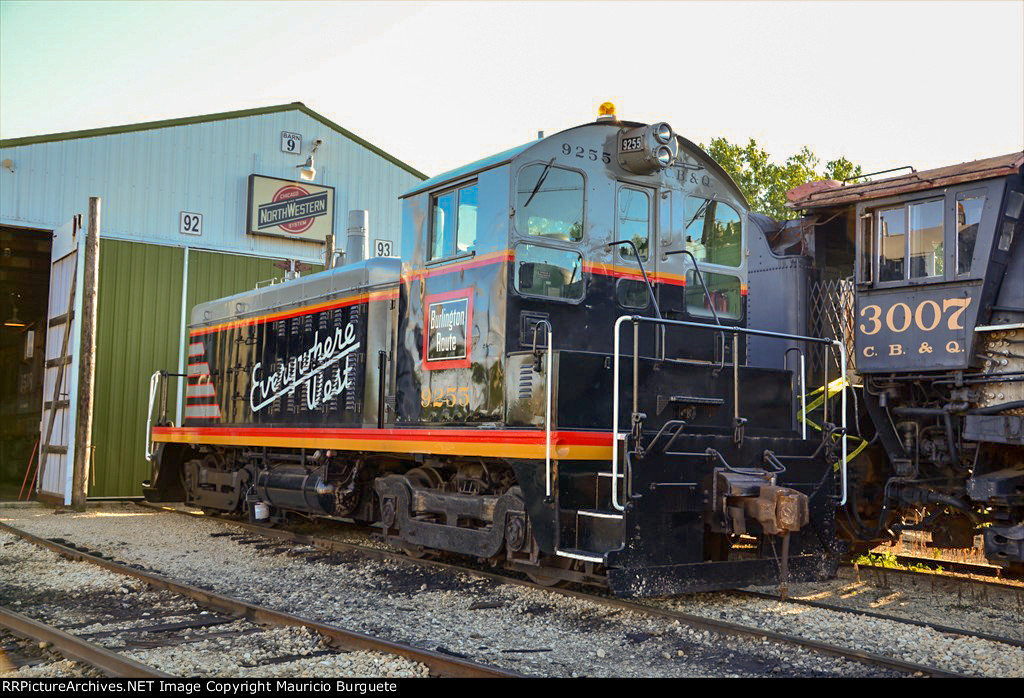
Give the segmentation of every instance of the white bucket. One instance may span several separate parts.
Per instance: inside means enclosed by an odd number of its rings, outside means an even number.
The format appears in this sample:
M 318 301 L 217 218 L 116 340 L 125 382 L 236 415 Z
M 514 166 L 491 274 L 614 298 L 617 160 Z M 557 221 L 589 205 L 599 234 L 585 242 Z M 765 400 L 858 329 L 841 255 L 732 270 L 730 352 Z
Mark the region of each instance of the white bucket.
M 255 520 L 260 521 L 268 519 L 270 510 L 269 506 L 262 502 L 256 502 L 254 505 L 254 516 Z

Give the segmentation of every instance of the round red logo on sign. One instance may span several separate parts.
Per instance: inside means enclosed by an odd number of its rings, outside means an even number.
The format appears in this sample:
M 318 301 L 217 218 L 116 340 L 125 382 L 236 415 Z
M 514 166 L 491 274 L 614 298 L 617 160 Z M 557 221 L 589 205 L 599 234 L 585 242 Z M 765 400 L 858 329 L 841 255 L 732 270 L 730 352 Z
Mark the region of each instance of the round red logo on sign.
M 303 196 L 307 196 L 310 193 L 298 185 L 291 184 L 283 187 L 274 194 L 272 201 L 275 203 L 289 199 Z M 286 223 L 282 223 L 279 227 L 286 232 L 293 234 L 300 234 L 311 228 L 315 221 L 315 217 L 310 217 Z

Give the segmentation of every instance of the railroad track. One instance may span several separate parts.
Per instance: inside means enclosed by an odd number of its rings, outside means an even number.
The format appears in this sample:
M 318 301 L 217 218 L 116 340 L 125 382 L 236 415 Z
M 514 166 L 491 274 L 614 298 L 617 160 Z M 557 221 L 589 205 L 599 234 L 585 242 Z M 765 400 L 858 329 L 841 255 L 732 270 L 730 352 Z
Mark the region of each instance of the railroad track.
M 0 607 L 0 627 L 17 637 L 41 643 L 39 649 L 48 649 L 52 647 L 54 652 L 62 657 L 83 663 L 95 669 L 105 676 L 135 678 L 167 678 L 171 676 L 152 667 L 123 656 L 89 640 L 74 635 L 51 625 L 43 623 L 4 607 Z M 47 661 L 43 659 L 39 663 Z
M 322 554 L 322 551 L 351 552 L 382 560 L 390 560 L 471 574 L 504 583 L 536 589 L 566 597 L 595 602 L 604 606 L 679 622 L 700 630 L 799 646 L 818 653 L 842 658 L 903 673 L 940 677 L 953 677 L 962 675 L 937 667 L 927 666 L 861 650 L 852 649 L 795 635 L 786 634 L 660 607 L 649 602 L 625 601 L 608 595 L 561 588 L 543 587 L 503 572 L 494 572 L 464 565 L 425 558 L 412 558 L 406 553 L 334 540 L 328 538 L 242 522 L 238 520 L 207 516 L 198 512 L 166 506 L 141 503 L 146 508 L 215 521 L 238 528 L 264 540 L 282 541 L 311 549 L 310 555 Z M 950 627 L 912 621 L 889 615 L 859 611 L 818 602 L 789 599 L 783 600 L 775 596 L 750 592 L 730 592 L 833 611 L 864 615 L 966 637 L 972 637 L 1024 647 L 1023 642 Z M 262 548 L 279 548 L 279 544 L 254 542 L 254 538 L 240 535 L 235 540 Z
M 280 628 L 303 628 L 318 634 L 327 641 L 322 654 L 363 651 L 386 653 L 424 664 L 432 676 L 453 677 L 518 677 L 518 673 L 469 661 L 458 657 L 378 638 L 249 603 L 117 562 L 95 551 L 84 551 L 60 542 L 44 539 L 0 522 L 0 530 L 69 559 L 88 563 L 129 578 L 140 580 L 164 596 L 161 615 L 182 619 L 167 623 L 138 622 L 139 616 L 133 613 L 132 621 L 107 629 L 75 634 L 64 631 L 92 627 L 110 618 L 88 618 L 89 609 L 80 609 L 86 617 L 61 630 L 47 627 L 20 614 L 8 612 L 0 615 L 0 623 L 16 634 L 52 643 L 59 653 L 86 663 L 110 676 L 168 676 L 162 673 L 146 674 L 140 672 L 156 672 L 154 668 L 129 660 L 98 644 L 96 640 L 114 638 L 121 647 L 161 647 L 201 641 L 205 639 L 229 640 L 228 644 L 218 643 L 217 648 L 227 655 L 235 652 L 229 639 L 246 637 L 248 647 L 263 633 L 271 633 Z M 296 661 L 316 653 L 308 652 L 297 656 L 283 655 L 260 660 L 260 665 Z M 225 628 L 217 632 L 189 636 L 195 629 Z

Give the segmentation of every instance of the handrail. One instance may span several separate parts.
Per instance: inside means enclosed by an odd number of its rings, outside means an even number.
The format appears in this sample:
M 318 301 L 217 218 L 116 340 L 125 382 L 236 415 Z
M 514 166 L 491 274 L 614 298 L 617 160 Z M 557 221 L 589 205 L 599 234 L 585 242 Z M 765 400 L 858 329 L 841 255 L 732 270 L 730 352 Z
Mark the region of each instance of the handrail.
M 800 378 L 801 400 L 801 410 L 800 414 L 801 428 L 801 439 L 807 439 L 806 418 L 807 409 L 806 400 L 806 385 L 805 358 L 803 350 L 797 347 L 791 347 L 784 353 L 784 369 L 788 369 L 788 357 L 790 352 L 797 351 L 800 359 Z
M 145 437 L 145 457 L 147 461 L 152 462 L 154 453 L 151 449 L 152 439 L 152 412 L 161 377 L 162 371 L 158 370 L 152 374 L 150 379 L 149 406 L 147 413 L 146 432 Z
M 533 351 L 536 352 L 537 329 L 542 325 L 546 326 L 547 333 L 545 382 L 546 392 L 545 437 L 545 461 L 546 483 L 546 497 L 550 498 L 552 494 L 551 445 L 552 382 L 553 384 L 552 371 L 553 331 L 550 321 L 540 320 L 534 324 L 533 333 Z
M 619 433 L 618 426 L 619 404 L 620 339 L 622 323 L 629 321 L 637 326 L 641 323 L 670 326 L 698 328 L 731 333 L 819 344 L 839 349 L 841 366 L 846 366 L 846 348 L 844 343 L 839 340 L 790 334 L 733 326 L 716 325 L 705 323 L 657 318 L 635 315 L 624 315 L 617 319 L 614 326 L 613 345 L 613 403 L 612 428 L 612 506 L 619 511 L 625 511 L 625 503 L 620 504 L 618 497 L 618 451 Z M 841 479 L 841 499 L 838 506 L 846 505 L 847 497 L 847 446 L 845 436 L 847 424 L 847 400 L 845 389 L 842 394 L 841 427 L 843 436 L 842 440 Z M 637 359 L 638 349 L 634 345 L 634 363 Z M 733 355 L 733 362 L 738 363 L 738 356 Z

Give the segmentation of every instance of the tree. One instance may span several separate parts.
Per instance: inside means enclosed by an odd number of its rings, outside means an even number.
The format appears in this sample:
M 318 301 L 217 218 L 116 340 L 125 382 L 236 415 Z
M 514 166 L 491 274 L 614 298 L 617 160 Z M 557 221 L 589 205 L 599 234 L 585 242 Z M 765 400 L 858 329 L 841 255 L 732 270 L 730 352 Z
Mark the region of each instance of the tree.
M 752 211 L 770 216 L 778 220 L 784 220 L 798 217 L 798 212 L 785 208 L 785 195 L 787 191 L 805 182 L 826 179 L 841 180 L 862 175 L 862 168 L 843 157 L 827 162 L 823 170 L 819 170 L 820 159 L 805 145 L 781 165 L 772 162 L 768 153 L 751 138 L 745 146 L 734 144 L 723 138 L 714 138 L 708 146 L 701 146 L 736 182 L 748 200 Z

